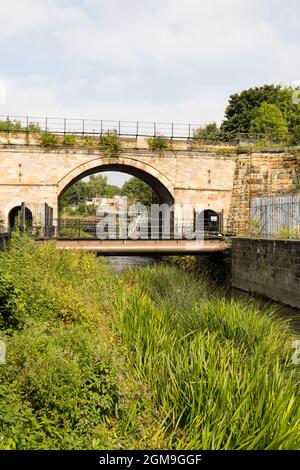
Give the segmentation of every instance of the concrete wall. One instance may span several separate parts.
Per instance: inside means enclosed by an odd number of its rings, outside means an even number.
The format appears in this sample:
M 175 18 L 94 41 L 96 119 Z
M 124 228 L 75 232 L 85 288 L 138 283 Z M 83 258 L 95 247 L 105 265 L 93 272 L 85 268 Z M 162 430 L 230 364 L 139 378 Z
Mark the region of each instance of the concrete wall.
M 241 238 L 236 238 L 232 240 L 232 286 L 248 292 L 261 294 L 275 300 L 300 309 L 300 241 L 284 240 L 264 240 Z

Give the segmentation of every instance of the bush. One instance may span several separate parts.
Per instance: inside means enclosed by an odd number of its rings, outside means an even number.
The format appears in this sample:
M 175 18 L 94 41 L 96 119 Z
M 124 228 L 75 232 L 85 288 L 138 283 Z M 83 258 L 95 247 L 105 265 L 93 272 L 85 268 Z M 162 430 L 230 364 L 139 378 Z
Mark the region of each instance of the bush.
M 84 136 L 83 142 L 86 147 L 93 147 L 94 145 L 94 139 L 92 137 L 88 136 L 86 136 L 85 138 Z
M 98 299 L 101 292 L 108 288 L 110 276 L 108 270 L 88 254 L 58 253 L 51 243 L 38 247 L 25 236 L 14 234 L 9 251 L 0 255 L 0 339 L 5 334 L 7 349 L 7 364 L 0 368 L 0 449 L 33 449 L 38 448 L 59 449 L 92 448 L 94 441 L 106 446 L 108 431 L 101 431 L 107 419 L 113 419 L 122 410 L 120 388 L 113 363 L 112 350 L 107 347 L 105 320 Z
M 75 146 L 77 141 L 76 140 L 76 136 L 73 134 L 68 134 L 64 136 L 63 141 L 62 140 L 63 145 L 68 146 Z
M 44 132 L 41 137 L 41 142 L 42 146 L 47 147 L 54 147 L 58 145 L 58 142 L 57 137 L 55 134 L 48 132 Z
M 38 123 L 29 123 L 27 127 L 26 128 L 27 131 L 33 133 L 37 133 L 41 132 L 41 131 L 40 127 Z
M 114 131 L 101 136 L 100 141 L 100 145 L 103 151 L 111 155 L 117 154 L 121 149 L 121 143 L 116 131 Z
M 17 132 L 22 130 L 22 126 L 20 122 L 18 121 L 10 121 L 8 118 L 7 120 L 1 121 L 0 122 L 0 132 L 3 131 L 15 131 Z
M 10 332 L 21 327 L 24 323 L 24 319 L 26 306 L 23 299 L 23 294 L 21 290 L 16 287 L 14 281 L 13 276 L 8 273 L 4 272 L 0 268 L 0 329 Z
M 205 142 L 211 142 L 220 140 L 221 136 L 220 130 L 215 122 L 211 123 L 206 125 L 206 126 L 198 128 L 199 129 L 194 130 L 193 134 L 193 138 L 196 140 L 201 140 Z
M 168 144 L 167 139 L 163 136 L 158 135 L 158 136 L 151 137 L 147 139 L 148 147 L 149 145 L 150 150 L 155 151 L 161 151 L 168 148 Z

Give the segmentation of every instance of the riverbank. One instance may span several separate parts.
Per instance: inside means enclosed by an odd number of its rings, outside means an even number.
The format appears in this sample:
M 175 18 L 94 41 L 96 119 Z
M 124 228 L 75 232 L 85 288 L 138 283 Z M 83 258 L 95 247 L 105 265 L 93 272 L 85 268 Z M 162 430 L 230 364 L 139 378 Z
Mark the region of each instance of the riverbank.
M 221 291 L 210 286 L 206 279 L 196 277 L 173 266 L 156 265 L 113 275 L 107 264 L 86 253 L 57 252 L 51 244 L 37 247 L 29 240 L 15 236 L 9 252 L 0 255 L 0 339 L 6 343 L 7 363 L 0 366 L 0 429 L 2 449 L 129 449 L 133 448 L 198 449 L 300 449 L 300 400 L 297 381 L 297 367 L 291 362 L 293 333 L 270 312 L 261 314 L 255 304 L 226 298 Z

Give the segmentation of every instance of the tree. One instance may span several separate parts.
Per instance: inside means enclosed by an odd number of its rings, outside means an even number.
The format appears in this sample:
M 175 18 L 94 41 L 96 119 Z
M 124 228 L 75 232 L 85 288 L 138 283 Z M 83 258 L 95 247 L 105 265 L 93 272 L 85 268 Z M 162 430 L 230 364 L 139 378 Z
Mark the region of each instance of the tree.
M 60 200 L 60 208 L 64 208 L 71 205 L 78 205 L 87 199 L 90 199 L 94 197 L 102 197 L 107 196 L 112 197 L 121 194 L 121 188 L 107 183 L 107 177 L 102 175 L 92 175 L 86 180 L 81 180 L 72 185 L 65 193 Z
M 146 206 L 151 205 L 152 201 L 152 191 L 151 187 L 141 180 L 135 177 L 133 177 L 124 183 L 122 190 L 122 195 L 128 197 L 130 204 L 139 202 Z
M 225 118 L 221 126 L 221 131 L 229 138 L 234 138 L 238 132 L 248 133 L 250 130 L 250 123 L 255 117 L 255 112 L 263 103 L 274 104 L 280 109 L 288 125 L 289 132 L 293 135 L 296 126 L 300 124 L 300 106 L 294 103 L 292 98 L 295 90 L 291 87 L 283 87 L 279 85 L 264 85 L 264 86 L 252 88 L 230 96 L 228 105 L 225 112 Z
M 278 106 L 274 104 L 262 103 L 260 107 L 255 110 L 254 116 L 250 124 L 250 133 L 254 133 L 271 134 L 271 136 L 278 140 L 285 140 L 289 135 L 289 131 L 287 122 L 281 111 Z
M 212 122 L 203 127 L 200 127 L 193 132 L 193 135 L 194 139 L 205 140 L 210 140 L 208 141 L 217 140 L 220 138 L 220 131 L 216 123 Z

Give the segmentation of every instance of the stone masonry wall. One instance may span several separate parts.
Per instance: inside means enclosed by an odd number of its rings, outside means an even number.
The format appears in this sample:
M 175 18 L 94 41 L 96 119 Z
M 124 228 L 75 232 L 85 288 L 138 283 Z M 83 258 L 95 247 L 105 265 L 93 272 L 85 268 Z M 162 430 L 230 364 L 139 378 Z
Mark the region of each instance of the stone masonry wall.
M 288 152 L 275 153 L 269 152 L 263 153 L 254 153 L 247 155 L 241 155 L 237 158 L 234 178 L 234 182 L 228 221 L 228 225 L 234 233 L 242 234 L 246 234 L 249 227 L 250 201 L 253 197 L 261 196 L 282 195 L 294 192 L 298 192 L 300 168 L 300 161 L 296 154 L 291 154 Z
M 275 300 L 300 309 L 300 240 L 276 240 L 237 238 L 232 239 L 232 286 L 248 292 L 261 294 Z

